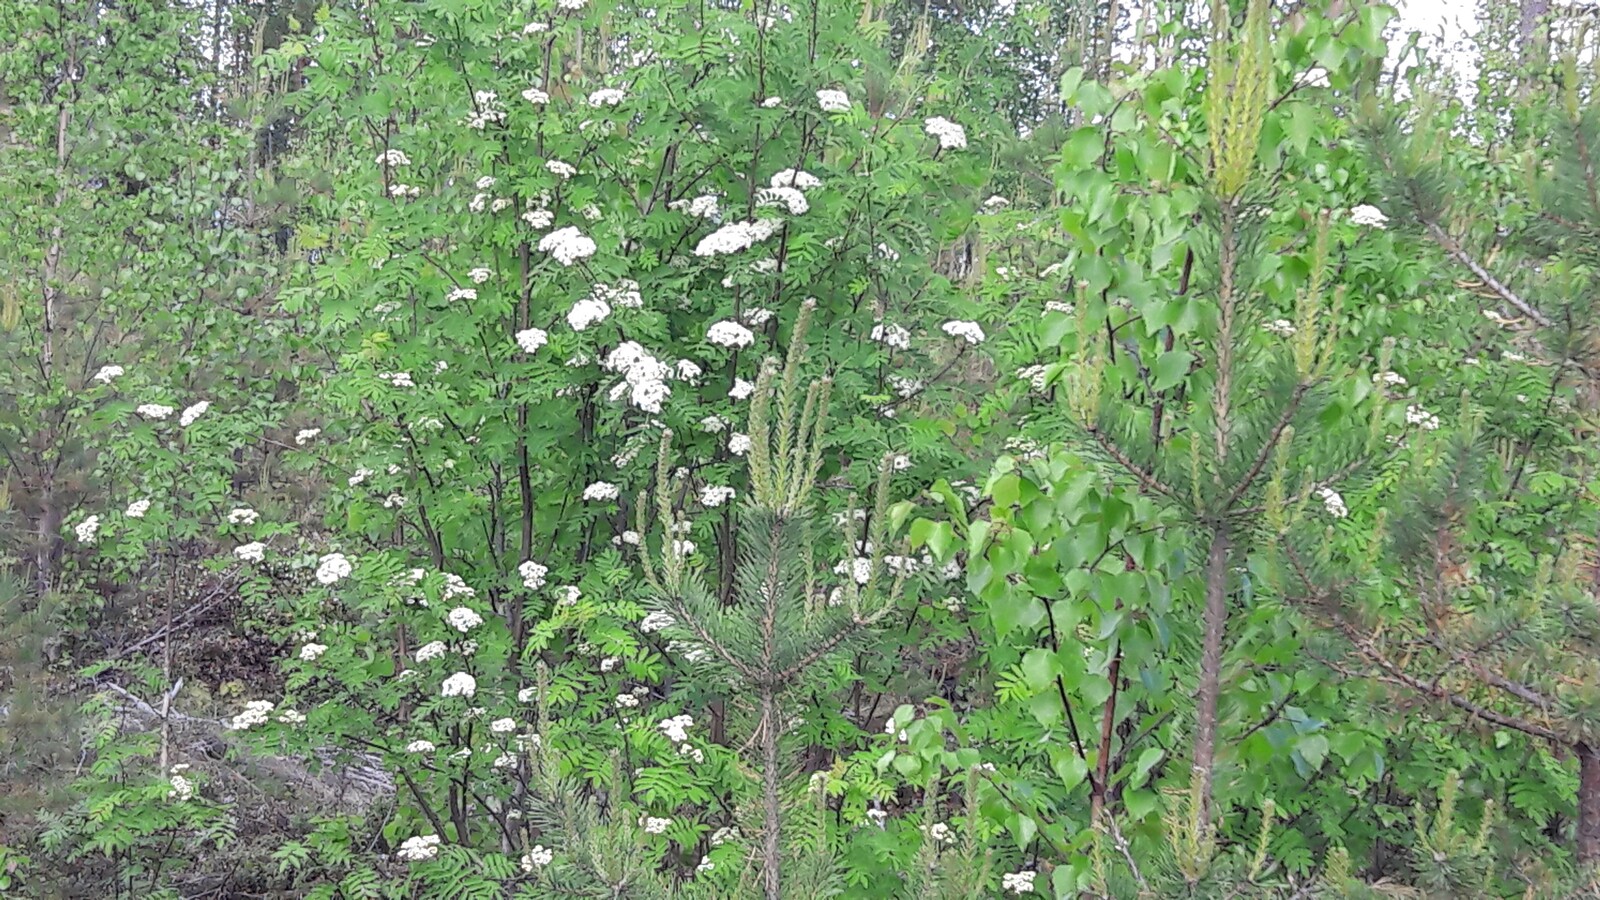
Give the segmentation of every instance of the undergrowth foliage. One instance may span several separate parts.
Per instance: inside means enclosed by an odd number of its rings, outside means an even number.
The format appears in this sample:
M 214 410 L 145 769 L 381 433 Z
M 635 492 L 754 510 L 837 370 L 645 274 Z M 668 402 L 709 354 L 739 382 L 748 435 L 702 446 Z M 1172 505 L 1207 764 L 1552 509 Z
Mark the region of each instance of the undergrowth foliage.
M 26 3 L 0 10 L 0 212 L 15 240 L 0 256 L 0 895 L 131 896 L 794 898 L 1585 896 L 1600 849 L 1600 741 L 1596 729 L 1594 258 L 1594 36 L 1553 13 L 1526 46 L 1527 73 L 1487 73 L 1469 104 L 1423 51 L 1404 79 L 1382 75 L 1390 10 L 1375 4 L 1162 4 L 809 2 L 639 5 L 589 0 Z

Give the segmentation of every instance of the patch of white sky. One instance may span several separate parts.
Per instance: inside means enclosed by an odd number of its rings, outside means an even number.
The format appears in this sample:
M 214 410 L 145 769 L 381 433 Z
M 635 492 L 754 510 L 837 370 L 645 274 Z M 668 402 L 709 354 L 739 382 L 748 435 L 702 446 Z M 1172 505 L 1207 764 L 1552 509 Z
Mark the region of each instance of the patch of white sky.
M 1477 68 L 1476 48 L 1473 39 L 1480 27 L 1477 4 L 1468 0 L 1388 0 L 1398 10 L 1398 16 L 1390 23 L 1387 33 L 1390 48 L 1389 61 L 1391 66 L 1398 63 L 1405 67 L 1415 63 L 1415 55 L 1400 59 L 1410 33 L 1420 32 L 1422 46 L 1444 54 L 1462 84 L 1471 84 L 1475 79 Z

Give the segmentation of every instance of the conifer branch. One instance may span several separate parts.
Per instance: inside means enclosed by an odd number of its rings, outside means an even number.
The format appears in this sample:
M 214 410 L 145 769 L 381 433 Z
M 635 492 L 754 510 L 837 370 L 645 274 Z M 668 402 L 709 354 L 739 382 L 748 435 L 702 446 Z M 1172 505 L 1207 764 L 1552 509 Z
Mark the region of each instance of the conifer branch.
M 1549 327 L 1554 324 L 1552 320 L 1537 310 L 1508 286 L 1499 280 L 1470 255 L 1461 244 L 1441 228 L 1432 218 L 1423 217 L 1421 221 L 1431 238 L 1454 259 L 1469 270 L 1495 294 L 1541 326 Z

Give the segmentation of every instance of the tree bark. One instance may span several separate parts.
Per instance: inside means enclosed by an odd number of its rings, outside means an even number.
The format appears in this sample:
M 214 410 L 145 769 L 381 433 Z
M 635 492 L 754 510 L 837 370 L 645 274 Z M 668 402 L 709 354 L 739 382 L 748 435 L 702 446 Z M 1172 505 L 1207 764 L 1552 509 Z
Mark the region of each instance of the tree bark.
M 1600 750 L 1587 743 L 1581 742 L 1574 747 L 1579 760 L 1578 815 L 1576 850 L 1578 862 L 1588 864 L 1600 862 Z
M 1206 821 L 1211 817 L 1218 704 L 1225 632 L 1228 613 L 1227 605 L 1228 567 L 1231 543 L 1226 524 L 1217 523 L 1211 539 L 1206 566 L 1202 654 L 1196 700 L 1196 724 L 1193 749 L 1193 776 L 1199 780 L 1199 791 Z
M 760 727 L 762 736 L 764 804 L 763 863 L 764 897 L 768 900 L 781 900 L 781 804 L 779 794 L 779 726 L 776 692 L 769 688 L 765 688 L 761 700 L 762 715 Z

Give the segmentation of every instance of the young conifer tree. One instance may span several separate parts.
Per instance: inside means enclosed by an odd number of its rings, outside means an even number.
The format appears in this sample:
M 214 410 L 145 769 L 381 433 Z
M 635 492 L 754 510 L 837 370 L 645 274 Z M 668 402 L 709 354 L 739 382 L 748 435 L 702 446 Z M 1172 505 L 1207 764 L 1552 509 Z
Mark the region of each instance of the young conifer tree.
M 725 604 L 676 538 L 683 526 L 673 499 L 681 494 L 681 479 L 672 471 L 669 431 L 663 434 L 654 499 L 663 541 L 660 563 L 645 563 L 655 612 L 672 620 L 662 633 L 683 646 L 709 683 L 724 685 L 735 709 L 742 706 L 751 714 L 751 741 L 759 753 L 762 831 L 760 854 L 763 896 L 775 900 L 784 894 L 784 736 L 791 726 L 784 698 L 816 677 L 825 662 L 856 647 L 874 625 L 894 607 L 904 576 L 887 577 L 882 560 L 888 537 L 887 491 L 890 466 L 887 458 L 880 470 L 871 537 L 864 546 L 846 538 L 860 553 L 848 561 L 850 575 L 836 592 L 824 594 L 816 571 L 814 550 L 821 535 L 816 513 L 817 474 L 823 458 L 831 380 L 817 380 L 802 392 L 799 382 L 807 329 L 816 304 L 808 300 L 801 308 L 782 368 L 774 357 L 765 362 L 756 383 L 749 420 L 749 493 L 738 508 L 735 592 Z

